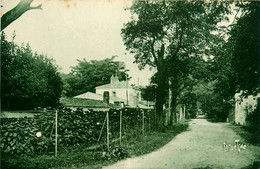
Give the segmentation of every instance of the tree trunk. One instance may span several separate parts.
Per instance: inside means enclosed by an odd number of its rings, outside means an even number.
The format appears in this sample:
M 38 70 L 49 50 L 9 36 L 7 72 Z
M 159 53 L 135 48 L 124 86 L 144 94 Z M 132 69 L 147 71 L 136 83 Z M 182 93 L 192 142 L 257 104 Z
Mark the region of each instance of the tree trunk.
M 175 104 L 171 106 L 171 110 L 170 121 L 170 125 L 176 124 L 177 123 L 176 110 L 176 104 Z
M 163 126 L 163 107 L 165 95 L 164 92 L 165 94 L 165 81 L 166 79 L 164 75 L 163 77 L 163 73 L 158 70 L 158 81 L 156 95 L 156 109 L 157 127 L 159 127 L 159 128 Z
M 180 106 L 180 111 L 179 112 L 180 116 L 180 120 L 184 119 L 183 118 L 183 108 L 181 103 Z
M 42 6 L 41 4 L 37 6 L 33 7 L 30 6 L 33 0 L 21 0 L 18 5 L 6 13 L 1 17 L 1 31 L 3 30 L 10 24 L 17 19 L 23 14 L 27 11 L 33 9 L 42 9 L 41 6 Z
M 163 117 L 163 107 L 165 96 L 165 89 L 167 78 L 166 70 L 165 65 L 164 50 L 164 46 L 163 43 L 160 50 L 158 50 L 158 56 L 157 73 L 157 82 L 156 99 L 156 117 L 157 125 L 158 129 L 163 129 L 164 122 Z
M 186 110 L 185 103 L 183 109 L 184 115 L 184 119 L 186 119 Z
M 172 102 L 172 93 L 171 86 L 171 82 L 172 81 L 168 80 L 169 85 L 168 90 L 169 90 L 168 93 L 168 111 L 166 112 L 166 116 L 165 125 L 170 125 L 171 123 L 171 119 L 172 105 L 171 106 Z
M 170 125 L 174 125 L 172 124 L 177 123 L 176 111 L 177 103 L 177 99 L 178 93 L 177 89 L 178 91 L 177 83 L 172 82 L 173 85 L 171 87 L 171 95 L 172 93 L 171 102 L 171 108 L 172 106 L 171 110 L 171 114 L 170 117 L 171 117 L 170 121 Z

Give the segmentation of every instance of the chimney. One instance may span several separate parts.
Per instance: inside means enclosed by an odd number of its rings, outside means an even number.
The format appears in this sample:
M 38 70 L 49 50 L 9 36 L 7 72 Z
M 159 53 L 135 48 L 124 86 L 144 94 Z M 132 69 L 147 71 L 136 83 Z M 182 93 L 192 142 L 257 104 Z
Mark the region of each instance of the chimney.
M 113 74 L 110 79 L 110 84 L 115 84 L 119 82 L 118 77 L 117 75 L 114 76 Z

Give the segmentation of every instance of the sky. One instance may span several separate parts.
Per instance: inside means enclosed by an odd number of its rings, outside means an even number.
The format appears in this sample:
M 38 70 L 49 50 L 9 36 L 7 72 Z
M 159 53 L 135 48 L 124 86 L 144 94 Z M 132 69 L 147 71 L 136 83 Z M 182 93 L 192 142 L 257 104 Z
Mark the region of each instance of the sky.
M 134 84 L 146 85 L 149 83 L 149 79 L 155 71 L 149 71 L 149 67 L 142 71 L 139 70 L 137 64 L 133 63 L 134 59 L 134 55 L 125 50 L 125 47 L 120 33 L 124 23 L 127 23 L 130 19 L 131 15 L 129 10 L 125 10 L 125 8 L 130 7 L 133 2 L 130 0 L 60 0 L 34 0 L 31 6 L 36 6 L 42 3 L 42 10 L 31 10 L 26 12 L 18 19 L 5 28 L 4 32 L 5 32 L 9 40 L 11 40 L 14 30 L 16 35 L 15 42 L 19 45 L 29 42 L 32 50 L 38 53 L 45 54 L 49 57 L 54 59 L 60 68 L 60 72 L 69 74 L 71 66 L 76 66 L 78 62 L 76 61 L 84 58 L 88 61 L 93 60 L 100 60 L 117 55 L 116 60 L 125 62 L 126 68 L 130 70 L 129 74 L 132 78 L 130 82 Z M 2 0 L 3 7 L 1 10 L 1 15 L 13 8 L 19 3 L 19 0 Z

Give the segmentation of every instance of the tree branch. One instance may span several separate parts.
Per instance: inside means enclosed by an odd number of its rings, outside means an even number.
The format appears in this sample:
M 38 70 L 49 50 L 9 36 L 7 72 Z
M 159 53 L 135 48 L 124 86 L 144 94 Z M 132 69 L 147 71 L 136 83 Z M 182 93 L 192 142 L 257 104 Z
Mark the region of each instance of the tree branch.
M 183 30 L 182 28 L 181 31 L 181 32 L 178 44 L 178 46 L 175 51 L 173 56 L 176 56 L 181 48 L 182 46 Z
M 27 11 L 33 9 L 42 9 L 42 4 L 39 5 L 34 7 L 31 7 L 31 2 L 32 4 L 33 0 L 21 0 L 17 6 L 16 6 L 12 9 L 6 13 L 1 17 L 1 31 L 5 29 L 6 27 L 17 19 L 23 14 Z
M 158 52 L 158 60 L 159 58 L 160 56 L 160 60 L 166 59 L 164 57 L 165 49 L 165 45 L 163 44 L 162 43 L 161 48 L 162 49 L 158 50 L 157 54 Z
M 41 9 L 42 11 L 42 4 L 39 5 L 34 7 L 30 7 L 30 9 Z
M 151 44 L 151 51 L 154 59 L 155 65 L 158 65 L 158 59 L 157 59 L 154 49 L 155 39 L 153 36 L 153 40 Z

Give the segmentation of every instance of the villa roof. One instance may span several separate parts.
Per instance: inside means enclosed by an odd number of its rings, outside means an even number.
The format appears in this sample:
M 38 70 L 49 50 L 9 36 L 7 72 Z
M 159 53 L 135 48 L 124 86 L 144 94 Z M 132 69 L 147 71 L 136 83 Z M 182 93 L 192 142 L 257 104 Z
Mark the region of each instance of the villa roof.
M 98 100 L 102 101 L 103 100 L 103 96 L 100 94 L 89 92 L 85 93 L 84 93 L 80 95 L 78 95 L 72 98 L 78 98 L 87 99 L 94 100 Z M 118 97 L 110 96 L 110 100 L 113 101 L 126 101 L 123 99 Z
M 74 107 L 95 108 L 117 108 L 118 106 L 111 104 L 107 104 L 101 101 L 97 100 L 93 100 L 81 98 L 74 98 L 64 97 L 60 99 L 60 101 L 64 106 L 69 107 Z

